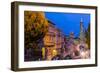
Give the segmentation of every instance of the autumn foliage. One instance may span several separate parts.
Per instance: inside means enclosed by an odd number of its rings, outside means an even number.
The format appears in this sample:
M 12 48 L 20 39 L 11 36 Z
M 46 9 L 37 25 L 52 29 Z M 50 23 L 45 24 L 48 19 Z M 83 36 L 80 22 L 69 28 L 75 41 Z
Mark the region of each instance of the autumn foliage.
M 25 31 L 24 29 L 25 37 L 25 48 L 36 48 L 38 42 L 42 40 L 48 30 L 48 22 L 46 18 L 45 17 L 44 13 L 43 12 L 29 11 L 25 11 L 24 14 L 24 25 Z

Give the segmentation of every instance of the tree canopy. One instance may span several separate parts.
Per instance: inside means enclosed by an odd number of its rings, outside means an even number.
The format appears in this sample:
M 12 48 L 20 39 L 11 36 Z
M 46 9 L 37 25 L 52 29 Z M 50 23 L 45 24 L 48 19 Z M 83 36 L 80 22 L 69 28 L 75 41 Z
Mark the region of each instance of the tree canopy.
M 37 42 L 42 39 L 43 39 L 44 36 L 48 30 L 48 22 L 46 18 L 45 19 L 45 14 L 43 12 L 31 11 L 25 11 L 24 14 L 24 26 L 25 30 L 24 28 L 25 38 L 25 48 L 29 48 L 33 46 L 37 46 Z

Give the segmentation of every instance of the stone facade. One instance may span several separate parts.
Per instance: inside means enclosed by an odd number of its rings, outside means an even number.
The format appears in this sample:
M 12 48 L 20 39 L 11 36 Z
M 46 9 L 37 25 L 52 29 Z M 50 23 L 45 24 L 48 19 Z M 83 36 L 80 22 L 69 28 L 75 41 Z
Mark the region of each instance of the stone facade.
M 52 22 L 48 21 L 49 22 L 49 26 L 48 31 L 45 36 L 44 39 L 44 43 L 46 51 L 46 56 L 47 60 L 51 60 L 52 58 L 53 57 L 58 54 L 60 53 L 60 51 L 62 48 L 64 44 L 64 41 L 65 37 L 63 33 L 62 35 L 62 32 L 57 28 L 55 26 Z

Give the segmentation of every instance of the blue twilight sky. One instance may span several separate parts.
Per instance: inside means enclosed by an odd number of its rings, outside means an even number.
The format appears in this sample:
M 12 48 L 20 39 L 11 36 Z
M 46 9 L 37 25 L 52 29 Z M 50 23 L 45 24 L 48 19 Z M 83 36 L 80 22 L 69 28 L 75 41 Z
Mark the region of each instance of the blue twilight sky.
M 60 29 L 65 35 L 69 35 L 71 33 L 69 32 L 74 32 L 74 35 L 77 36 L 79 35 L 80 29 L 80 22 L 82 18 L 83 20 L 83 25 L 85 28 L 86 29 L 87 29 L 90 22 L 90 14 L 86 14 L 72 13 L 66 13 L 52 12 L 45 12 L 45 15 L 47 19 L 54 23 L 56 27 Z

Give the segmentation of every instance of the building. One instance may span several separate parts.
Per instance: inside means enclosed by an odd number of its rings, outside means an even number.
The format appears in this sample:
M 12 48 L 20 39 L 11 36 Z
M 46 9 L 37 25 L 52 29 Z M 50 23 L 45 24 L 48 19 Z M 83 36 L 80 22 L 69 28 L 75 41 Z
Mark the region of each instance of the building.
M 62 34 L 61 30 L 60 30 L 54 26 L 56 25 L 50 21 L 47 22 L 49 22 L 49 26 L 48 31 L 45 36 L 43 40 L 44 40 L 45 51 L 46 53 L 45 52 L 45 57 L 47 60 L 51 60 L 54 56 L 61 53 L 61 50 L 64 44 L 64 41 L 65 37 L 63 33 Z
M 44 37 L 43 39 L 44 43 L 45 55 L 44 53 L 45 57 L 45 60 L 52 60 L 52 59 L 55 55 L 59 55 L 59 54 L 63 56 L 69 54 L 72 60 L 73 59 L 86 58 L 84 57 L 88 58 L 90 56 L 84 56 L 86 55 L 82 56 L 84 55 L 80 55 L 85 52 L 83 50 L 87 48 L 87 45 L 85 41 L 86 41 L 85 33 L 85 29 L 83 25 L 83 21 L 81 18 L 80 25 L 80 33 L 79 37 L 76 38 L 74 35 L 74 32 L 71 32 L 68 38 L 64 33 L 63 35 L 63 32 L 61 30 L 55 27 L 55 24 L 50 21 L 47 22 L 49 22 L 49 26 L 48 31 Z
M 70 34 L 68 38 L 67 39 L 67 45 L 68 51 L 72 59 L 78 59 L 89 58 L 90 56 L 90 55 L 87 43 L 86 42 L 86 33 L 85 29 L 83 25 L 83 21 L 81 18 L 80 25 L 80 33 L 78 37 L 74 37 L 74 33 L 72 31 Z
M 80 37 L 79 35 L 80 41 L 81 43 L 86 41 L 86 38 L 85 35 L 86 37 L 85 33 L 85 29 L 83 25 L 83 19 L 81 17 L 80 26 Z

